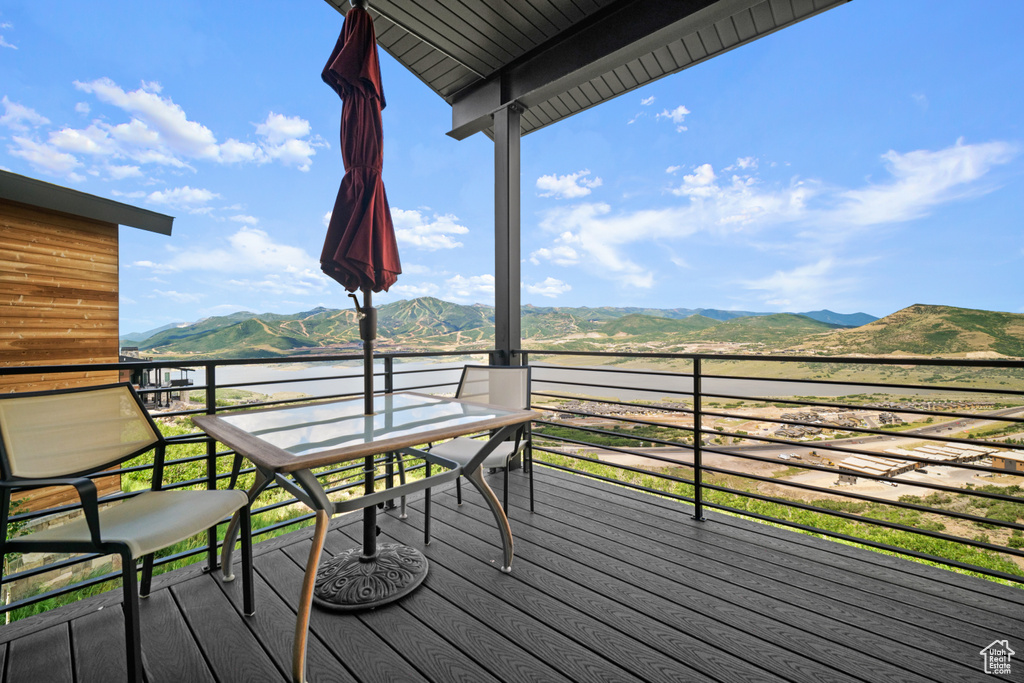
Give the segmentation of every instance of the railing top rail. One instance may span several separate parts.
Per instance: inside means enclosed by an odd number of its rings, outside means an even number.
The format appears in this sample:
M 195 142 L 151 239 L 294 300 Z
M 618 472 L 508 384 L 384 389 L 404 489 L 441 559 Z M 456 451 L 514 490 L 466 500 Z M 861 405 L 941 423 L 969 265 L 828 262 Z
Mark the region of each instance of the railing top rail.
M 1024 360 L 1014 359 L 987 359 L 891 357 L 829 356 L 759 355 L 755 354 L 711 354 L 691 353 L 579 351 L 528 349 L 515 352 L 534 355 L 561 356 L 649 358 L 714 361 L 719 360 L 761 361 L 888 365 L 956 366 L 961 367 L 991 367 L 1024 369 Z

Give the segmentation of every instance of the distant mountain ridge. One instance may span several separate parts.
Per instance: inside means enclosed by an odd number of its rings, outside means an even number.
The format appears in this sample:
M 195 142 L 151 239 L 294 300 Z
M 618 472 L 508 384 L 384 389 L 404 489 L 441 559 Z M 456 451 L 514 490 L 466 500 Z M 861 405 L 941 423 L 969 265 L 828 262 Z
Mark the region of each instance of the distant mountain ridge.
M 1024 315 L 916 304 L 878 320 L 866 314 L 840 314 L 826 310 L 804 313 L 742 313 L 709 309 L 583 308 L 523 306 L 521 322 L 524 348 L 581 351 L 619 351 L 710 352 L 866 354 L 952 354 L 985 353 L 1024 357 Z M 163 328 L 150 337 L 132 342 L 149 354 L 179 357 L 270 357 L 284 355 L 351 352 L 360 348 L 356 311 L 320 308 L 289 315 L 241 312 Z M 494 342 L 494 309 L 489 306 L 456 304 L 429 297 L 389 303 L 378 308 L 378 348 L 382 351 L 441 351 L 491 348 Z M 868 323 L 852 328 L 849 323 L 866 319 Z

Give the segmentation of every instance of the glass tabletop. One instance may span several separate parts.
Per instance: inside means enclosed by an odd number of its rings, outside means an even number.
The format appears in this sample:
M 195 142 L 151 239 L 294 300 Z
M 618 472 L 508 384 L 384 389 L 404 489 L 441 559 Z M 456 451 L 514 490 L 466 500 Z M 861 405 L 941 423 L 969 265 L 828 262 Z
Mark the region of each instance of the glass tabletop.
M 467 403 L 420 394 L 402 393 L 375 397 L 375 415 L 366 416 L 362 399 L 296 406 L 270 410 L 219 416 L 221 421 L 297 458 L 325 452 L 337 452 L 383 440 L 391 440 L 454 429 L 463 431 L 472 425 L 515 413 L 492 406 Z

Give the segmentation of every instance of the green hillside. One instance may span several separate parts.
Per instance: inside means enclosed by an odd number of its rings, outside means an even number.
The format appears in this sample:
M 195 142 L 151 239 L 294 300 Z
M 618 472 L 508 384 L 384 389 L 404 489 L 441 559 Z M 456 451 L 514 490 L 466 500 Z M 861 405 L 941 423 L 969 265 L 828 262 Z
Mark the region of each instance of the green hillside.
M 668 336 L 693 333 L 723 324 L 718 321 L 699 315 L 694 315 L 681 319 L 670 319 L 638 314 L 630 314 L 602 324 L 599 329 L 600 333 L 607 336 L 625 335 L 652 338 L 659 338 Z
M 1024 314 L 998 312 L 933 305 L 915 304 L 859 328 L 836 332 L 818 341 L 821 347 L 835 353 L 860 353 L 876 355 L 894 354 L 951 355 L 987 351 L 1009 356 L 1024 357 Z
M 960 355 L 970 352 L 991 352 L 1024 358 L 1024 315 L 935 306 L 916 305 L 854 329 L 796 314 L 758 314 L 721 320 L 701 315 L 680 315 L 689 309 L 673 309 L 657 316 L 639 312 L 651 309 L 621 308 L 522 308 L 523 348 L 586 351 L 744 351 L 785 350 L 847 354 L 885 355 L 889 354 Z M 162 330 L 137 344 L 143 352 L 160 356 L 217 357 L 271 357 L 277 355 L 356 352 L 361 346 L 356 311 L 320 308 L 289 315 L 240 312 Z M 379 306 L 377 348 L 381 351 L 448 351 L 492 348 L 494 343 L 494 308 L 480 305 L 467 306 L 427 297 Z M 818 316 L 846 321 L 857 315 L 817 311 Z
M 838 325 L 817 321 L 802 315 L 788 314 L 783 313 L 763 316 L 736 318 L 718 324 L 711 328 L 688 335 L 687 341 L 749 343 L 769 345 L 781 348 L 797 343 L 808 337 L 837 329 Z

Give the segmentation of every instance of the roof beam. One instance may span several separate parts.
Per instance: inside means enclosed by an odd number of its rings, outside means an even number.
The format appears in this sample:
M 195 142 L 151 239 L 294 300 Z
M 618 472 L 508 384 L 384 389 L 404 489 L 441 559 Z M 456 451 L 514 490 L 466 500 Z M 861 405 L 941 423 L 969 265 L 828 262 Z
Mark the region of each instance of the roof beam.
M 490 126 L 492 113 L 512 102 L 517 102 L 527 108 L 575 87 L 668 43 L 728 17 L 764 0 L 621 0 L 523 56 L 484 80 L 455 95 L 452 102 L 452 130 L 447 134 L 461 140 Z

